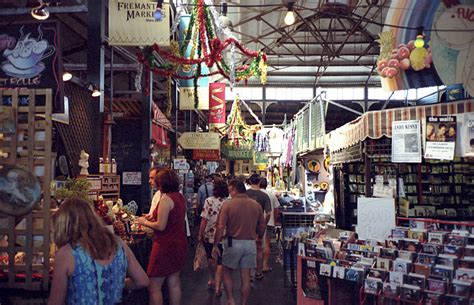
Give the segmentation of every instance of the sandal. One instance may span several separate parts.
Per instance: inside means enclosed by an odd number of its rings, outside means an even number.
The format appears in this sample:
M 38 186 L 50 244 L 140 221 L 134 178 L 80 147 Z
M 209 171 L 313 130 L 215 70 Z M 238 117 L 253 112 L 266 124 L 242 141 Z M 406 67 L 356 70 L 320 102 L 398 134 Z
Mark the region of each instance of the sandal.
M 215 287 L 215 283 L 212 281 L 208 281 L 207 284 L 209 289 L 213 289 L 214 291 Z
M 255 277 L 257 280 L 262 280 L 264 277 L 263 273 L 259 273 L 261 274 L 256 274 Z
M 221 297 L 222 296 L 222 292 L 223 291 L 219 290 L 215 292 L 215 297 Z
M 267 268 L 262 270 L 264 273 L 269 272 L 271 272 L 273 269 L 270 267 Z

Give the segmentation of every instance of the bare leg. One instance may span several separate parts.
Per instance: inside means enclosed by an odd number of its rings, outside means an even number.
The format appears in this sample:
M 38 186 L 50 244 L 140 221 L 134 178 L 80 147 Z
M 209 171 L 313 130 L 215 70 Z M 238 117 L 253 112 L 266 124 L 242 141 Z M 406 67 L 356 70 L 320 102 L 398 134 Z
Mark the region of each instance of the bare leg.
M 222 269 L 223 269 L 222 265 L 217 265 L 215 279 L 215 286 L 216 292 L 220 292 L 221 291 L 222 279 Z
M 162 286 L 164 282 L 165 278 L 166 277 L 149 277 L 150 281 L 148 289 L 149 293 L 149 305 L 163 305 Z
M 170 305 L 181 305 L 181 289 L 180 272 L 178 272 L 171 274 L 167 279 L 167 283 L 169 292 L 170 300 Z
M 256 244 L 257 255 L 256 262 L 257 263 L 256 270 L 256 276 L 260 275 L 262 274 L 263 264 L 263 242 L 261 239 L 257 239 Z
M 227 298 L 227 304 L 230 305 L 235 305 L 235 302 L 233 294 L 233 288 L 232 271 L 234 271 L 226 266 L 222 266 L 222 270 L 224 285 L 225 290 Z
M 263 249 L 263 270 L 269 270 L 270 268 L 269 264 L 270 254 L 270 238 L 269 234 L 266 234 L 265 239 L 265 243 Z
M 247 305 L 248 297 L 249 299 L 250 289 L 250 272 L 251 270 L 247 268 L 243 268 L 240 270 L 241 282 L 241 304 L 243 305 Z
M 212 259 L 209 259 L 208 261 L 209 279 L 208 284 L 213 285 L 215 284 L 215 277 L 217 264 L 216 260 Z

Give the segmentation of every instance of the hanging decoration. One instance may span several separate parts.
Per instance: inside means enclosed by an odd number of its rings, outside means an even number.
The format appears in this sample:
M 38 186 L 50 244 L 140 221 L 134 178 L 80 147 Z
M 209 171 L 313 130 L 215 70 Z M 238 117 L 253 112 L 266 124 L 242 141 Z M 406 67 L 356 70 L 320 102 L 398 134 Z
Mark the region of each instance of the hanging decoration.
M 194 0 L 189 26 L 186 32 L 185 38 L 178 52 L 170 52 L 161 48 L 156 44 L 144 48 L 138 52 L 138 59 L 145 67 L 147 71 L 151 71 L 162 76 L 183 79 L 194 79 L 195 85 L 195 91 L 197 91 L 197 79 L 208 76 L 216 75 L 220 75 L 229 80 L 233 86 L 233 81 L 247 81 L 251 76 L 256 76 L 260 77 L 262 84 L 266 83 L 267 70 L 266 63 L 267 59 L 266 54 L 260 51 L 252 51 L 244 47 L 238 40 L 233 37 L 227 37 L 223 42 L 217 35 L 217 33 L 230 33 L 225 30 L 217 17 L 217 13 L 208 0 Z M 250 63 L 235 67 L 235 58 L 232 57 L 230 63 L 226 62 L 223 53 L 227 48 L 231 48 L 231 56 L 235 56 L 235 50 L 238 49 L 245 56 L 249 57 Z M 180 67 L 193 65 L 196 67 L 193 75 L 184 76 L 177 73 Z M 212 68 L 212 72 L 202 73 L 200 65 L 204 63 L 208 68 Z M 161 64 L 154 55 L 159 54 L 166 62 Z M 188 46 L 192 46 L 191 52 L 190 56 L 184 56 Z M 199 98 L 196 93 L 195 99 Z
M 225 83 L 216 83 L 218 82 L 209 84 L 209 118 L 208 116 L 209 130 L 214 132 L 214 129 L 218 129 L 225 126 L 226 122 L 226 110 L 225 87 Z

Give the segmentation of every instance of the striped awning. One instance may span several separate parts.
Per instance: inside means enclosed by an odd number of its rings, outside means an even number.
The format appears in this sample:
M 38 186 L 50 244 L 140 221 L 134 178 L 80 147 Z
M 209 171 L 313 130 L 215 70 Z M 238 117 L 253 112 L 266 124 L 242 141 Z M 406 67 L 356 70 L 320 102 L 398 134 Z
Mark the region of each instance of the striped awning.
M 474 100 L 470 99 L 457 102 L 436 104 L 432 105 L 409 107 L 367 112 L 355 120 L 348 123 L 329 133 L 329 146 L 331 151 L 337 151 L 351 146 L 365 140 L 367 138 L 378 139 L 384 136 L 392 138 L 392 121 L 417 120 L 424 122 L 427 116 L 434 116 L 453 115 L 470 112 L 474 112 Z

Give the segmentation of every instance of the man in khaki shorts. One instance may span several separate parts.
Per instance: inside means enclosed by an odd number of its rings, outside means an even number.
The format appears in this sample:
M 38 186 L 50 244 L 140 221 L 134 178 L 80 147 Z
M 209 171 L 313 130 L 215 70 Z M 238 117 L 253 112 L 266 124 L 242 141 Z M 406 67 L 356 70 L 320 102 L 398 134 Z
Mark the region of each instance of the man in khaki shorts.
M 232 271 L 240 267 L 241 285 L 241 304 L 246 305 L 250 292 L 250 270 L 256 267 L 256 245 L 255 241 L 257 237 L 262 238 L 265 232 L 266 224 L 260 204 L 245 195 L 246 188 L 243 182 L 238 180 L 232 180 L 229 184 L 229 194 L 233 198 L 223 205 L 219 215 L 212 254 L 215 259 L 220 253 L 218 246 L 225 230 L 227 236 L 222 257 L 224 286 L 226 293 L 228 305 L 234 305 Z

